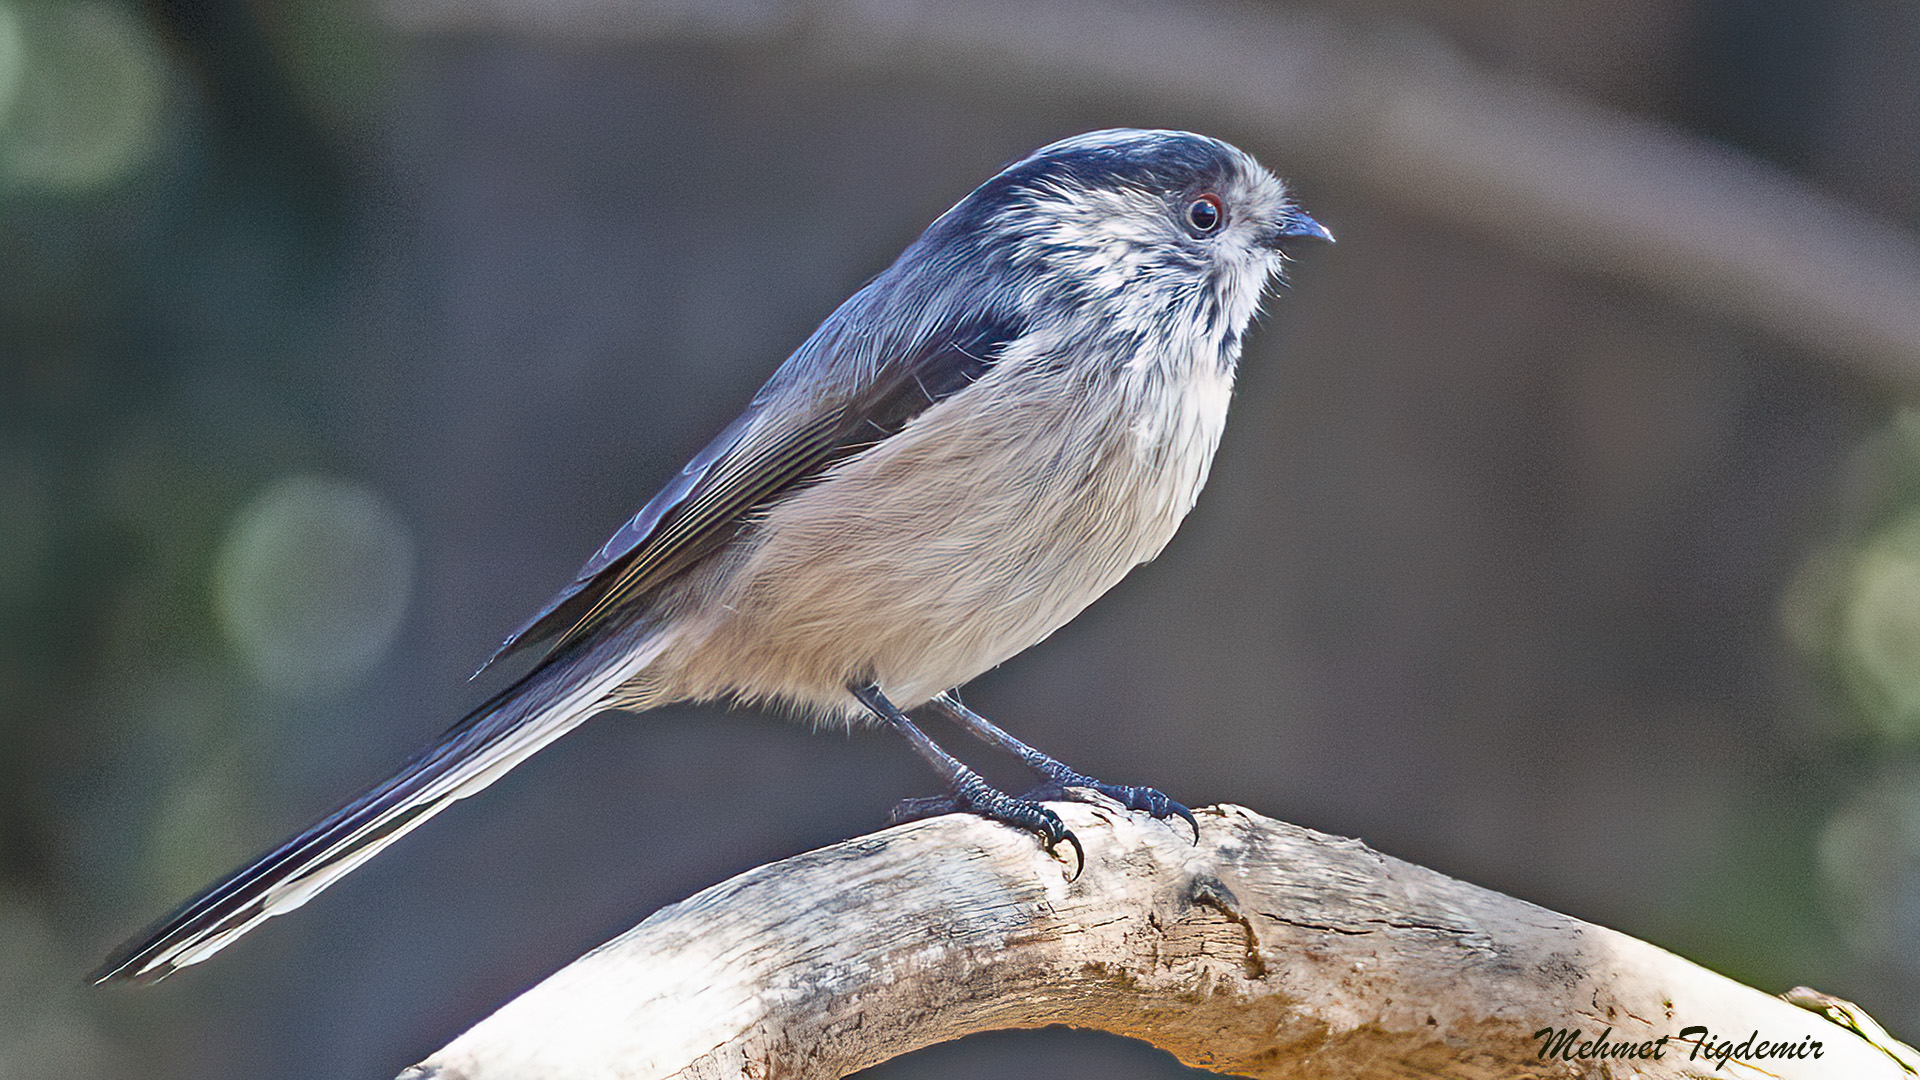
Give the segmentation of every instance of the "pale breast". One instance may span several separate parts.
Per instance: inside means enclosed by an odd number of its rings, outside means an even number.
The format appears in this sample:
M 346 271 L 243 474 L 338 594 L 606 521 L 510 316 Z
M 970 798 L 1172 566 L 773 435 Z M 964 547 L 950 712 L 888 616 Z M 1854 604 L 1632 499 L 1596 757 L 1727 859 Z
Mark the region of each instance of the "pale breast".
M 1176 379 L 1158 378 L 1086 395 L 1009 392 L 986 405 L 951 398 L 896 435 L 771 507 L 727 560 L 713 564 L 676 647 L 654 668 L 663 696 L 785 701 L 813 714 L 852 719 L 861 712 L 844 691 L 851 682 L 875 680 L 903 708 L 967 681 L 1043 639 L 1167 544 L 1204 484 L 1231 393 L 1231 373 L 1214 364 L 1210 373 Z

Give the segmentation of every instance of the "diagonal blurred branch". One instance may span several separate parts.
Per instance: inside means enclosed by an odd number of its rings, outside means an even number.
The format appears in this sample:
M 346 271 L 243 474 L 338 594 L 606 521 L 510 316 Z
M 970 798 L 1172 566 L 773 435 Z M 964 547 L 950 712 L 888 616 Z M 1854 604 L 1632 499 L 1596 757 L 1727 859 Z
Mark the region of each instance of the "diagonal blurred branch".
M 1362 30 L 1339 19 L 1296 10 L 1217 3 L 1145 5 L 1123 0 L 817 0 L 384 0 L 389 21 L 405 32 L 505 30 L 575 39 L 688 40 L 766 47 L 771 55 L 816 73 L 890 77 L 949 84 L 967 93 L 1132 104 L 1237 138 L 1284 171 L 1314 172 L 1375 198 L 1539 254 L 1578 270 L 1603 273 L 1771 333 L 1904 392 L 1920 389 L 1920 238 L 1830 198 L 1776 168 L 1671 128 L 1475 70 L 1435 42 Z

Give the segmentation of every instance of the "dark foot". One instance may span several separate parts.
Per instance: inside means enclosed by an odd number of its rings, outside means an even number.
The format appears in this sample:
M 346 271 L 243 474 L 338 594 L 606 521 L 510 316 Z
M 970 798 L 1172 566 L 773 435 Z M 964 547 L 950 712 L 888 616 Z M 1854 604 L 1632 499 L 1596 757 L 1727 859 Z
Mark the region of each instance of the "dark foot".
M 952 793 L 946 796 L 909 799 L 896 804 L 889 816 L 890 823 L 900 823 L 948 813 L 970 813 L 1035 834 L 1050 854 L 1062 840 L 1076 852 L 1076 866 L 1072 877 L 1077 878 L 1084 867 L 1084 850 L 1074 833 L 1065 827 L 1058 815 L 1031 797 L 1014 798 L 988 785 L 976 774 L 968 770 L 955 777 Z
M 1054 761 L 1060 771 L 1044 770 L 1049 782 L 1023 795 L 1024 800 L 1089 801 L 1072 789 L 1091 790 L 1112 799 L 1131 811 L 1145 811 L 1157 821 L 1177 817 L 1185 821 L 1193 832 L 1193 841 L 1196 846 L 1199 838 L 1197 821 L 1189 808 L 1152 787 L 1108 784 L 1076 772 Z
M 1015 755 L 1032 771 L 1048 782 L 1022 797 L 1027 800 L 1056 799 L 1070 801 L 1089 801 L 1068 789 L 1090 789 L 1118 802 L 1129 810 L 1147 812 L 1158 821 L 1177 816 L 1189 825 L 1197 846 L 1199 835 L 1197 821 L 1189 809 L 1156 789 L 1148 787 L 1106 784 L 1078 772 L 1054 758 L 1020 741 L 987 719 L 961 704 L 954 690 L 935 697 L 929 704 L 978 738 Z

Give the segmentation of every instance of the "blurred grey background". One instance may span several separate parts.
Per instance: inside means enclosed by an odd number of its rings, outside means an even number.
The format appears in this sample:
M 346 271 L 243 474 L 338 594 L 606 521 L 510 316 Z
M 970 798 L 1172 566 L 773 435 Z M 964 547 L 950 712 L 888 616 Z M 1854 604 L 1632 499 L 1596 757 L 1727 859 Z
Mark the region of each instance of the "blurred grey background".
M 1252 341 L 1214 481 L 1173 547 L 1050 641 L 977 682 L 969 700 L 1027 739 L 1102 777 L 1156 784 L 1194 805 L 1233 800 L 1648 939 L 1771 992 L 1804 982 L 1858 1001 L 1910 1040 L 1920 1019 L 1920 410 L 1920 2 L 1649 0 L 1207 5 L 587 0 L 0 0 L 0 1077 L 391 1077 L 545 974 L 656 908 L 750 866 L 878 827 L 892 801 L 933 787 L 908 748 L 882 733 L 814 733 L 758 713 L 684 709 L 593 722 L 297 913 L 150 991 L 83 989 L 80 978 L 116 941 L 384 772 L 484 695 L 466 674 L 732 413 L 813 325 L 973 185 L 1042 142 L 1099 126 L 1187 126 L 1239 142 L 1284 176 L 1341 243 L 1305 254 Z M 1108 1036 L 1056 1031 L 986 1035 L 887 1064 L 878 1077 L 1181 1075 L 1170 1057 Z

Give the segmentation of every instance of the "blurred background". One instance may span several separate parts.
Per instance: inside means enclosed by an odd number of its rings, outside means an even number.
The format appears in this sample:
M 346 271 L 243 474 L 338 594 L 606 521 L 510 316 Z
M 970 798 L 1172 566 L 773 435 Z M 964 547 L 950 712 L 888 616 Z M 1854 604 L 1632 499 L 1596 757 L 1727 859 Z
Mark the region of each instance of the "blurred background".
M 484 696 L 467 673 L 738 407 L 812 326 L 974 184 L 1041 143 L 1098 126 L 1186 126 L 1236 141 L 1286 177 L 1340 245 L 1305 253 L 1251 343 L 1213 483 L 1172 548 L 1050 641 L 977 682 L 970 702 L 1038 745 L 1103 778 L 1154 783 L 1194 805 L 1232 800 L 1644 938 L 1771 992 L 1804 982 L 1857 1001 L 1908 1040 L 1920 1033 L 1920 2 L 1662 0 L 1199 4 L 735 0 L 0 0 L 0 1077 L 391 1077 L 515 993 L 660 906 L 753 865 L 879 827 L 895 799 L 931 792 L 933 779 L 898 739 L 808 731 L 761 714 L 696 708 L 598 720 L 428 826 L 294 916 L 151 990 L 82 988 L 81 978 L 117 941 L 386 771 Z M 890 1062 L 873 1077 L 1183 1075 L 1169 1056 L 1107 1036 L 1055 1031 L 988 1035 Z

